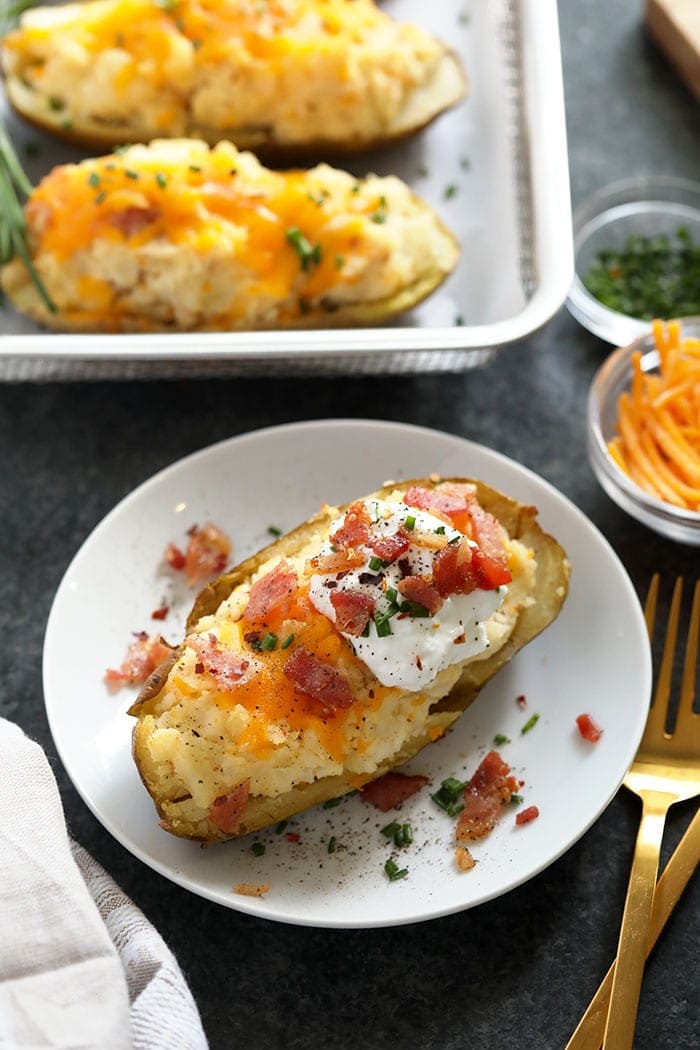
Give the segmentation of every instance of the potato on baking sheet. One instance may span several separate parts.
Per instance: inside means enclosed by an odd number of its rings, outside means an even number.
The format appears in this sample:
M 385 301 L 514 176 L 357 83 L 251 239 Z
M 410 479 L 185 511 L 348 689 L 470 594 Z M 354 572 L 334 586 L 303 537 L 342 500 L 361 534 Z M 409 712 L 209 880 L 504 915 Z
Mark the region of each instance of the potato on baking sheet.
M 380 146 L 414 133 L 464 96 L 467 82 L 459 60 L 445 45 L 417 26 L 395 22 L 370 0 L 92 0 L 88 2 L 34 8 L 23 14 L 19 27 L 4 38 L 1 56 L 8 96 L 14 108 L 26 119 L 67 139 L 95 148 L 162 137 L 200 137 L 213 144 L 225 137 L 241 147 L 282 157 L 289 152 L 354 152 Z
M 229 839 L 267 826 L 316 804 L 367 784 L 409 759 L 450 727 L 496 671 L 555 618 L 567 594 L 569 567 L 564 551 L 538 524 L 536 511 L 477 481 L 433 478 L 390 485 L 345 507 L 324 507 L 314 517 L 206 587 L 194 604 L 184 642 L 154 674 L 129 712 L 138 718 L 134 731 L 134 757 L 166 830 L 179 836 L 211 841 Z
M 103 157 L 54 168 L 33 191 L 25 207 L 30 258 L 55 309 L 50 308 L 19 257 L 0 270 L 1 286 L 18 309 L 49 328 L 68 331 L 139 332 L 213 331 L 337 327 L 378 324 L 416 305 L 436 288 L 452 270 L 460 253 L 456 241 L 431 209 L 394 176 L 357 178 L 323 164 L 309 170 L 274 172 L 262 166 L 253 155 L 223 141 L 212 149 L 200 141 L 167 139 L 128 148 Z

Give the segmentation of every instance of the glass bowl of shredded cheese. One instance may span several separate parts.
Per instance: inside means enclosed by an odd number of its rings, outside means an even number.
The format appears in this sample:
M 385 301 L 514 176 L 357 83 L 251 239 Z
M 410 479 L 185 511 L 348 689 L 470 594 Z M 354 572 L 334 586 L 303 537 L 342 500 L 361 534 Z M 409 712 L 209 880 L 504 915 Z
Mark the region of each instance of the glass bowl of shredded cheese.
M 700 546 L 700 316 L 667 323 L 654 321 L 649 332 L 610 355 L 594 377 L 588 400 L 588 454 L 593 470 L 606 493 L 630 515 L 669 539 Z

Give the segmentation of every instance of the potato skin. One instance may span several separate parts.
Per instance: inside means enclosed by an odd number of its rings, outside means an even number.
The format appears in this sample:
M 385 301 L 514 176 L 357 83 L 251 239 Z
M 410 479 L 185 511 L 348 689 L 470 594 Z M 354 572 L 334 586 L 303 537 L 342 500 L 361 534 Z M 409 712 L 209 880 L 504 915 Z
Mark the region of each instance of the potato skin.
M 567 595 L 570 566 L 563 548 L 538 525 L 536 508 L 524 505 L 478 480 L 461 478 L 432 478 L 385 485 L 371 495 L 381 499 L 396 491 L 406 491 L 412 484 L 434 489 L 441 481 L 475 484 L 480 505 L 497 518 L 511 539 L 517 539 L 532 550 L 537 563 L 533 605 L 522 607 L 515 626 L 504 646 L 487 659 L 467 663 L 452 690 L 432 706 L 422 735 L 376 770 L 369 781 L 408 761 L 435 738 L 435 729 L 446 730 L 473 701 L 486 683 L 524 646 L 548 626 L 557 615 Z M 251 797 L 241 825 L 235 835 L 224 834 L 209 821 L 188 812 L 187 799 L 179 798 L 161 782 L 148 750 L 150 711 L 164 684 L 170 665 L 170 660 L 150 678 L 128 712 L 139 719 L 133 733 L 133 754 L 143 782 L 154 800 L 164 830 L 181 837 L 218 841 L 239 837 L 289 817 L 319 803 L 343 795 L 357 787 L 357 777 L 346 774 L 323 778 L 309 784 L 300 784 L 276 798 Z M 338 508 L 325 508 L 205 587 L 198 596 L 186 623 L 188 632 L 205 615 L 213 614 L 236 587 L 250 578 L 270 558 L 292 556 L 316 537 L 323 538 Z

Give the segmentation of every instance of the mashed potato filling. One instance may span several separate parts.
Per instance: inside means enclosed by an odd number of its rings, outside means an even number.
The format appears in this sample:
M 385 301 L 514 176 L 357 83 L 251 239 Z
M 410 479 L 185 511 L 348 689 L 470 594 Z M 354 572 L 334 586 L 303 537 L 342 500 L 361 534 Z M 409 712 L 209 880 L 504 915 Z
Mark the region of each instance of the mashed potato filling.
M 359 179 L 323 164 L 309 171 L 274 172 L 260 165 L 255 157 L 223 142 L 213 149 L 195 140 L 162 140 L 77 164 L 58 166 L 35 188 L 26 209 L 28 234 L 33 260 L 60 313 L 68 321 L 113 330 L 171 326 L 180 329 L 268 328 L 301 325 L 309 313 L 329 317 L 348 306 L 384 302 L 437 271 L 449 273 L 456 255 L 455 241 L 397 177 Z
M 146 136 L 144 128 L 175 136 L 196 132 L 201 125 L 235 136 L 235 129 L 264 129 L 279 143 L 379 138 L 396 121 L 417 89 L 432 82 L 446 49 L 418 26 L 396 24 L 370 0 L 96 0 L 86 3 L 41 8 L 24 13 L 20 28 L 6 37 L 3 47 L 4 72 L 22 85 L 30 106 L 36 108 L 39 95 L 66 126 L 124 129 L 124 138 Z
M 510 637 L 520 609 L 531 601 L 536 565 L 531 549 L 500 531 L 511 582 L 499 590 L 495 609 L 483 624 L 483 646 L 443 667 L 419 690 L 383 684 L 360 657 L 356 638 L 340 631 L 331 617 L 320 612 L 309 596 L 318 566 L 318 540 L 280 564 L 278 556 L 262 564 L 252 580 L 235 588 L 213 615 L 202 617 L 186 640 L 162 690 L 148 706 L 150 756 L 203 810 L 233 786 L 249 779 L 251 796 L 276 797 L 298 785 L 350 771 L 361 785 L 415 737 L 423 736 L 430 725 L 430 707 L 451 690 L 467 661 L 489 657 Z M 341 674 L 352 692 L 352 704 L 335 708 L 319 706 L 285 674 L 285 664 L 301 648 Z M 283 573 L 297 575 L 292 597 L 257 625 L 246 619 L 257 583 Z M 444 519 L 421 515 L 421 527 L 431 528 L 446 545 L 458 530 L 441 531 Z M 429 620 L 438 634 L 440 612 Z M 368 637 L 378 628 L 368 623 Z M 402 504 L 404 519 L 409 508 Z

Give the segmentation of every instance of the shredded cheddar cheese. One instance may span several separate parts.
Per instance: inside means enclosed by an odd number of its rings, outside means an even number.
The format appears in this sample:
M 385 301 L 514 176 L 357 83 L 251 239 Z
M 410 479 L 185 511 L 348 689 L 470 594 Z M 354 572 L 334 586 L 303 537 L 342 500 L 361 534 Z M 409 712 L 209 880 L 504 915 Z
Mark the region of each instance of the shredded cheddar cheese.
M 647 373 L 642 368 L 640 352 L 633 355 L 633 374 L 631 390 L 621 395 L 618 404 L 618 433 L 608 445 L 610 454 L 621 469 L 639 486 L 657 499 L 691 511 L 700 511 L 700 339 L 681 339 L 681 323 L 654 321 L 653 329 L 660 360 L 658 373 Z

